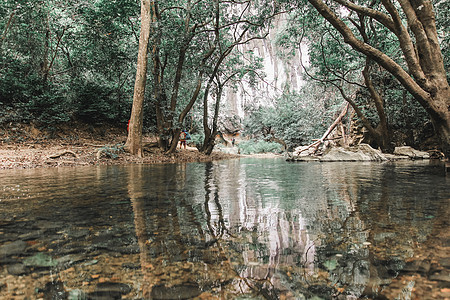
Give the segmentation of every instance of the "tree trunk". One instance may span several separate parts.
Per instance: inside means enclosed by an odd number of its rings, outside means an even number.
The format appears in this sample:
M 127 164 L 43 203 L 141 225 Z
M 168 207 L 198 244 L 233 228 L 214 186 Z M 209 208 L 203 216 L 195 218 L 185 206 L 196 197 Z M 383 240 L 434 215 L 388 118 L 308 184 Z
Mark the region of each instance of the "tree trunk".
M 10 16 L 4 30 L 2 37 L 0 41 L 0 47 L 6 39 L 6 38 L 8 31 L 9 28 L 12 22 L 14 16 L 16 12 L 16 10 L 14 10 L 10 15 Z
M 205 136 L 203 145 L 200 151 L 207 155 L 211 154 L 214 148 L 215 144 L 215 140 L 218 133 L 218 119 L 220 108 L 221 97 L 222 97 L 224 87 L 224 83 L 221 83 L 219 78 L 217 78 L 217 82 L 218 86 L 216 95 L 216 99 L 213 120 L 211 130 L 208 126 L 208 115 L 206 109 L 204 112 L 204 121 L 203 119 Z M 205 105 L 207 104 L 207 98 L 204 99 Z
M 130 153 L 139 157 L 143 157 L 142 140 L 143 114 L 143 107 L 145 92 L 145 88 L 147 76 L 147 69 L 148 57 L 147 50 L 148 46 L 151 20 L 150 17 L 150 0 L 141 0 L 141 30 L 140 34 L 136 77 L 134 89 L 133 103 L 130 121 L 128 136 L 125 147 Z
M 427 0 L 399 0 L 402 10 L 402 14 L 398 9 L 390 0 L 381 0 L 382 4 L 388 13 L 361 6 L 349 1 L 341 0 L 334 0 L 351 10 L 375 19 L 397 36 L 409 72 L 405 71 L 400 64 L 396 63 L 393 59 L 381 51 L 358 39 L 352 31 L 338 16 L 332 9 L 321 0 L 308 0 L 316 9 L 341 35 L 346 43 L 354 49 L 372 59 L 394 76 L 402 85 L 425 109 L 431 118 L 435 130 L 440 139 L 442 151 L 448 156 L 450 155 L 450 90 L 444 67 L 435 24 L 435 17 L 431 2 Z M 408 28 L 404 26 L 401 17 L 403 12 L 406 17 Z M 409 32 L 413 32 L 414 38 L 410 36 Z
M 178 124 L 182 124 L 186 116 L 192 108 L 200 93 L 203 81 L 203 75 L 205 71 L 205 65 L 208 58 L 212 55 L 215 50 L 215 45 L 213 45 L 205 55 L 202 60 L 202 62 L 199 67 L 199 72 L 197 76 L 197 80 L 196 87 L 193 93 L 189 102 L 180 114 L 178 118 Z M 181 128 L 174 128 L 173 131 L 172 139 L 170 147 L 167 151 L 167 153 L 173 153 L 176 149 L 178 144 L 180 132 L 181 132 Z M 175 99 L 175 104 L 172 98 L 171 105 L 171 110 L 173 114 L 175 113 L 176 101 Z M 178 93 L 178 87 L 176 87 L 176 93 Z M 183 57 L 185 56 L 184 52 Z M 169 123 L 172 125 L 172 122 Z
M 368 59 L 367 57 L 365 69 L 362 71 L 365 83 L 370 93 L 371 97 L 375 105 L 380 122 L 374 132 L 373 135 L 378 147 L 380 147 L 385 153 L 385 151 L 389 152 L 394 149 L 391 149 L 390 136 L 388 127 L 388 123 L 384 108 L 384 102 L 381 96 L 376 90 L 370 77 L 369 70 Z

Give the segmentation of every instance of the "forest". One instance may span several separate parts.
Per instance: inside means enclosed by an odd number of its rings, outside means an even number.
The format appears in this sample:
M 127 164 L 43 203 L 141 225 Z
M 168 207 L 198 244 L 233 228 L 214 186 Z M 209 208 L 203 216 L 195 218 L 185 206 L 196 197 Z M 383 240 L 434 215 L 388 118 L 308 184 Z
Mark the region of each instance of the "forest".
M 0 0 L 0 299 L 450 299 L 449 161 L 450 153 L 450 0 Z M 353 159 L 324 159 L 332 152 L 361 147 L 376 154 Z M 406 148 L 425 154 L 399 157 L 397 148 Z
M 347 102 L 352 112 L 346 118 L 346 131 L 362 133 L 365 142 L 390 153 L 396 145 L 408 145 L 425 150 L 436 149 L 449 156 L 450 142 L 449 36 L 450 2 L 441 0 L 332 0 L 219 0 L 207 1 L 95 0 L 5 0 L 0 3 L 0 124 L 5 129 L 20 124 L 30 124 L 53 135 L 61 125 L 84 124 L 122 128 L 125 132 L 129 121 L 129 129 L 125 148 L 134 155 L 143 156 L 142 134 L 151 134 L 157 137 L 159 147 L 169 154 L 176 150 L 180 131 L 188 128 L 199 151 L 210 155 L 217 142 L 216 136 L 227 133 L 222 124 L 232 119 L 247 143 L 266 142 L 269 149 L 274 142 L 291 151 L 296 146 L 309 144 L 322 135 Z M 242 103 L 244 114 L 238 117 L 227 115 L 227 94 L 248 92 L 267 81 L 263 59 L 256 50 L 245 46 L 255 41 L 269 41 L 277 46 L 279 57 L 296 62 L 303 75 L 301 84 L 295 87 L 286 82 L 279 93 Z M 281 20 L 285 25 L 274 34 L 274 20 Z M 302 58 L 293 60 L 300 50 Z

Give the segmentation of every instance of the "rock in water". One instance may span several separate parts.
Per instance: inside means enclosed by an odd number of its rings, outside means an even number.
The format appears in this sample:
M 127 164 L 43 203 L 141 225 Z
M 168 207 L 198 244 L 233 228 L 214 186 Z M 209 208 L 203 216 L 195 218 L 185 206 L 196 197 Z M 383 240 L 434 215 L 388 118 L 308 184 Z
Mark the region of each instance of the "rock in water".
M 16 275 L 17 276 L 26 274 L 30 272 L 30 271 L 25 265 L 21 264 L 12 264 L 14 265 L 9 265 L 7 268 L 8 273 L 12 275 Z
M 197 284 L 192 284 L 188 284 L 178 285 L 170 287 L 167 287 L 163 285 L 155 286 L 152 290 L 151 295 L 151 299 L 163 300 L 178 299 L 190 299 L 196 297 L 201 294 L 201 290 Z
M 0 246 L 0 257 L 5 257 L 14 255 L 18 255 L 23 253 L 27 246 L 27 243 L 23 241 L 19 240 L 11 243 Z
M 117 292 L 125 295 L 131 292 L 131 287 L 128 285 L 123 283 L 113 282 L 106 282 L 102 283 L 99 283 L 96 288 L 96 291 L 107 292 Z

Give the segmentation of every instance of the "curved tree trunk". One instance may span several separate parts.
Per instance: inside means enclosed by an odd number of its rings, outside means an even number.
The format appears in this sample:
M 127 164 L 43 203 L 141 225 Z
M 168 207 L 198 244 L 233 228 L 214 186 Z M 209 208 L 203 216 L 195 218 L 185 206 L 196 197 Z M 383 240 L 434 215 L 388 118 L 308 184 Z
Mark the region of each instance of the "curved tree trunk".
M 370 93 L 371 97 L 374 102 L 380 122 L 377 127 L 372 134 L 378 146 L 385 152 L 385 151 L 389 152 L 393 150 L 391 144 L 390 135 L 388 125 L 387 117 L 385 113 L 384 106 L 384 102 L 381 96 L 376 90 L 370 77 L 369 72 L 369 68 L 368 61 L 366 61 L 366 65 L 362 73 L 364 78 L 365 83 Z
M 149 39 L 151 21 L 150 16 L 150 0 L 141 0 L 141 29 L 139 41 L 139 46 L 136 77 L 134 89 L 133 104 L 130 120 L 128 136 L 125 147 L 131 154 L 143 157 L 142 140 L 143 114 L 143 107 L 145 91 L 145 87 L 147 76 L 147 71 L 148 53 L 147 51 Z
M 450 90 L 444 67 L 435 24 L 435 17 L 431 1 L 427 0 L 399 0 L 402 12 L 398 11 L 396 6 L 389 0 L 381 0 L 382 4 L 388 13 L 361 6 L 346 0 L 333 0 L 349 9 L 375 19 L 397 36 L 409 72 L 406 71 L 388 55 L 357 38 L 353 32 L 331 8 L 321 0 L 308 0 L 315 8 L 341 35 L 346 43 L 354 49 L 372 59 L 394 76 L 402 85 L 425 109 L 430 116 L 436 132 L 441 141 L 441 146 L 446 155 L 450 156 Z M 409 28 L 404 27 L 401 17 L 404 13 Z M 408 28 L 412 31 L 414 38 L 410 36 Z

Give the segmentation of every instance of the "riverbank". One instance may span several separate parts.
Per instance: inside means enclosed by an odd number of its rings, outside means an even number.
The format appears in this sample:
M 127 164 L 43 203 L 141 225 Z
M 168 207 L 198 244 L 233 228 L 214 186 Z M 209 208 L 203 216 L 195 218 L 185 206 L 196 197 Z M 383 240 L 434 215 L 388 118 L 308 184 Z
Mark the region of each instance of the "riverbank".
M 101 165 L 140 163 L 165 163 L 211 161 L 238 157 L 239 156 L 215 151 L 209 156 L 201 153 L 194 147 L 188 147 L 184 149 L 178 149 L 175 153 L 168 155 L 156 147 L 145 147 L 144 158 L 138 158 L 122 150 L 126 140 L 126 132 L 116 129 L 100 129 L 88 128 L 60 130 L 52 137 L 31 126 L 27 127 L 0 130 L 0 169 L 20 169 Z M 156 141 L 152 136 L 144 136 L 143 144 L 150 145 Z

